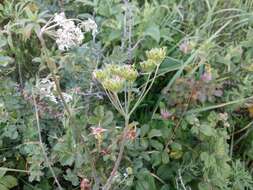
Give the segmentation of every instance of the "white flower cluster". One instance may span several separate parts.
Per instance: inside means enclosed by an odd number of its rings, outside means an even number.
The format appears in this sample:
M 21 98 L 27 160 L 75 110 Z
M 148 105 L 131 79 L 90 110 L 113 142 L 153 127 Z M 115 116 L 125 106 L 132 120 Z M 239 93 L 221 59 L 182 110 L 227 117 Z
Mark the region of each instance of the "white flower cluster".
M 68 50 L 72 48 L 81 44 L 84 38 L 84 35 L 80 27 L 84 27 L 85 32 L 91 32 L 93 36 L 94 39 L 98 31 L 97 29 L 97 25 L 95 21 L 89 18 L 89 19 L 83 22 L 82 21 L 80 25 L 76 25 L 74 21 L 70 19 L 67 19 L 64 13 L 65 12 L 63 12 L 59 14 L 55 14 L 53 21 L 59 26 L 59 27 L 56 32 L 56 42 L 58 46 L 58 48 L 62 51 Z
M 89 19 L 85 21 L 81 24 L 84 26 L 86 32 L 92 32 L 92 36 L 95 37 L 95 35 L 96 35 L 98 31 L 96 22 L 93 20 L 89 18 L 87 18 Z
M 38 88 L 40 93 L 40 96 L 43 98 L 47 98 L 51 101 L 55 103 L 59 103 L 58 99 L 59 99 L 58 97 L 54 95 L 54 92 L 56 92 L 56 87 L 55 83 L 47 78 L 44 78 L 40 80 L 38 84 Z M 73 100 L 73 98 L 72 96 L 68 94 L 63 92 L 62 94 L 64 98 L 64 99 L 67 103 Z
M 63 12 L 59 14 L 55 14 L 54 20 L 59 26 L 61 28 L 57 29 L 56 34 L 57 37 L 56 42 L 58 46 L 58 48 L 62 51 L 69 50 L 69 49 L 79 45 L 81 44 L 84 38 L 84 36 L 79 26 L 75 25 L 74 21 L 66 18 L 64 13 Z

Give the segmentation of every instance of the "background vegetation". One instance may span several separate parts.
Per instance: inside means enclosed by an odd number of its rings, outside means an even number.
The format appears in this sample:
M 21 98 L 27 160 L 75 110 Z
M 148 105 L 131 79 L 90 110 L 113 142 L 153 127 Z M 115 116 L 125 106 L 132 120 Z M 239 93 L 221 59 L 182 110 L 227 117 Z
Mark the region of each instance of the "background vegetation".
M 102 86 L 93 76 L 93 71 L 108 64 L 117 65 L 134 65 L 139 72 L 142 61 L 146 60 L 146 51 L 156 48 L 166 47 L 166 57 L 159 67 L 153 81 L 145 75 L 138 77 L 131 89 L 138 96 L 147 82 L 152 82 L 149 91 L 129 118 L 128 128 L 123 156 L 118 169 L 113 174 L 110 189 L 143 190 L 253 190 L 253 87 L 253 1 L 249 0 L 126 0 L 2 0 L 0 6 L 0 167 L 0 189 L 35 190 L 75 189 L 86 190 L 104 189 L 115 163 L 123 137 L 124 119 L 111 103 Z M 91 18 L 98 24 L 98 32 L 95 38 L 87 32 L 82 44 L 68 51 L 60 51 L 52 36 L 44 36 L 47 51 L 41 46 L 40 30 L 55 14 L 64 11 L 69 18 L 84 20 Z M 51 82 L 57 80 L 62 91 L 71 95 L 72 99 L 64 104 L 57 90 L 53 92 L 56 97 L 56 103 L 41 95 L 40 80 L 47 77 Z M 105 131 L 94 134 L 94 127 L 105 129 Z M 119 98 L 124 100 L 124 95 L 119 93 Z M 135 104 L 137 99 L 132 99 Z

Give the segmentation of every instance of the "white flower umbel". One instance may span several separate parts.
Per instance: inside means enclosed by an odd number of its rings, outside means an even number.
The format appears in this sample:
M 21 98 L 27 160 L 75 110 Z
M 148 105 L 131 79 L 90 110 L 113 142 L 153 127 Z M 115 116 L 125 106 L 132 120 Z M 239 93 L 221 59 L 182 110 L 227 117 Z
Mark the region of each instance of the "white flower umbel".
M 38 90 L 39 88 L 40 97 L 43 98 L 47 98 L 52 102 L 57 103 L 55 104 L 59 103 L 58 99 L 61 99 L 54 95 L 55 90 L 56 92 L 56 87 L 54 82 L 53 82 L 47 78 L 44 78 L 40 80 L 37 86 Z M 70 95 L 66 93 L 62 93 L 64 98 L 67 103 L 73 100 L 73 97 Z
M 92 19 L 88 18 L 89 19 L 85 21 L 81 24 L 84 26 L 86 32 L 92 32 L 92 36 L 94 37 L 97 33 L 98 31 L 96 22 Z
M 67 103 L 73 100 L 73 97 L 70 95 L 66 93 L 62 93 L 62 94 L 64 98 Z
M 39 90 L 40 96 L 42 98 L 47 98 L 51 101 L 55 103 L 59 103 L 57 101 L 57 99 L 52 92 L 55 87 L 55 86 L 54 82 L 50 81 L 48 78 L 44 78 L 40 80 L 37 86 Z
M 77 18 L 71 19 L 66 18 L 64 11 L 63 13 L 55 14 L 53 18 L 48 21 L 41 29 L 40 34 L 40 40 L 45 33 L 55 38 L 58 46 L 59 50 L 64 51 L 66 51 L 74 47 L 78 46 L 83 42 L 84 36 L 84 32 L 91 32 L 94 40 L 98 31 L 96 22 L 92 19 L 87 19 L 89 20 L 83 21 Z M 83 32 L 82 30 L 83 27 Z
M 53 20 L 55 22 L 59 25 L 59 27 L 56 32 L 56 42 L 58 46 L 58 48 L 62 51 L 68 50 L 81 44 L 84 38 L 84 35 L 82 31 L 79 27 L 80 26 L 75 25 L 74 21 L 66 18 L 64 13 L 59 13 L 61 14 L 56 14 Z
M 59 14 L 55 14 L 53 21 L 60 25 L 64 25 L 62 24 L 67 20 L 65 16 L 65 13 L 63 12 Z

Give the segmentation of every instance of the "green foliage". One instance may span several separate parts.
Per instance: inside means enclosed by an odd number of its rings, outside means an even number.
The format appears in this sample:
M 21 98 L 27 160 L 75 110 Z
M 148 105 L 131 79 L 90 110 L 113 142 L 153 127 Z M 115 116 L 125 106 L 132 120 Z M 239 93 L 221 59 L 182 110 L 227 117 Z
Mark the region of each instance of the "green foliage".
M 120 165 L 112 176 L 111 189 L 142 190 L 212 190 L 253 190 L 252 164 L 253 160 L 253 132 L 252 128 L 253 106 L 253 63 L 252 13 L 253 3 L 249 0 L 190 0 L 186 1 L 172 0 L 134 0 L 130 1 L 112 0 L 101 1 L 95 0 L 58 1 L 54 0 L 6 0 L 0 3 L 0 189 L 49 190 L 57 189 L 64 190 L 76 189 L 87 190 L 98 190 L 104 187 L 118 157 L 125 127 L 127 129 L 125 147 Z M 81 27 L 83 20 L 92 19 L 98 24 L 98 32 L 95 36 L 89 32 L 85 33 L 82 44 L 67 51 L 60 51 L 55 40 L 59 26 L 47 25 L 51 18 L 64 9 L 67 18 L 74 18 L 74 23 Z M 124 82 L 118 81 L 118 77 L 124 78 Z M 50 95 L 46 94 L 47 90 L 53 91 Z
M 6 172 L 5 171 L 1 171 L 0 174 L 1 172 L 0 177 L 0 188 L 4 190 L 8 190 L 13 188 L 14 187 L 18 185 L 17 180 L 14 176 L 9 175 L 5 175 Z

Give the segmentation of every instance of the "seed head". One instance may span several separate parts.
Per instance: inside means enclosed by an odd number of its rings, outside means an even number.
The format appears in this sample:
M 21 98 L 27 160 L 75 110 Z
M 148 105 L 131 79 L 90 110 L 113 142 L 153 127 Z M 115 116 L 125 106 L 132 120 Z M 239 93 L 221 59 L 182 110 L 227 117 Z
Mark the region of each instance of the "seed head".
M 148 60 L 141 62 L 140 64 L 142 71 L 147 73 L 151 72 L 155 69 L 156 65 L 156 61 L 155 63 L 152 59 L 148 59 Z
M 113 76 L 112 78 L 108 78 L 103 81 L 102 82 L 102 86 L 103 84 L 104 88 L 112 92 L 116 92 L 115 93 L 122 91 L 123 87 L 124 89 L 125 80 L 122 78 L 118 76 Z
M 93 71 L 93 77 L 99 81 L 101 82 L 102 81 L 105 79 L 106 79 L 107 75 L 107 72 L 106 71 L 101 69 L 96 69 L 98 70 Z
M 122 65 L 124 66 L 119 66 L 121 67 L 117 70 L 119 70 L 118 75 L 119 76 L 123 78 L 129 82 L 134 82 L 136 79 L 138 75 L 138 74 L 137 70 L 132 67 L 133 66 L 127 65 Z
M 146 52 L 147 57 L 149 60 L 153 60 L 153 62 L 154 62 L 158 65 L 163 61 L 166 56 L 166 48 L 164 47 L 162 48 L 154 48 Z

